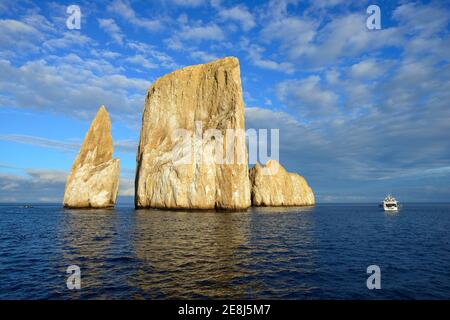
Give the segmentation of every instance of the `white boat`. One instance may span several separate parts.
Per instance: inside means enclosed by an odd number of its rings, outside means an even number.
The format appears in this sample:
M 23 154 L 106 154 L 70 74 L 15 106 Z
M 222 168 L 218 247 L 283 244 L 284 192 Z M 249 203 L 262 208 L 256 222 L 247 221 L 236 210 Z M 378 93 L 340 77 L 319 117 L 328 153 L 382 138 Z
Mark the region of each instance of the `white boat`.
M 387 195 L 383 201 L 383 207 L 385 211 L 398 211 L 399 206 L 397 200 L 389 194 L 388 197 Z

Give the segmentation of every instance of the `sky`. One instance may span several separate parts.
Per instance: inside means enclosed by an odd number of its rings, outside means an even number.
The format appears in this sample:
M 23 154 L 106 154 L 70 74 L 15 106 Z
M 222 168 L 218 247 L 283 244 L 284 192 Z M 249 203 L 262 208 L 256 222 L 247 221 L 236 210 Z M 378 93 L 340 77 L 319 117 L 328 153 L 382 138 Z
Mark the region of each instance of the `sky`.
M 46 202 L 61 203 L 66 178 L 89 126 L 100 105 L 105 105 L 111 117 L 115 156 L 121 158 L 120 202 L 131 201 L 134 191 L 135 158 L 146 89 L 159 77 L 181 67 L 211 61 L 224 56 L 236 56 L 240 62 L 245 106 L 246 128 L 279 128 L 280 144 L 279 160 L 286 169 L 304 175 L 314 192 L 317 202 L 379 202 L 390 191 L 402 202 L 444 202 L 450 200 L 450 1 L 353 1 L 331 0 L 300 1 L 292 0 L 268 1 L 168 0 L 142 1 L 123 0 L 103 1 L 42 1 L 0 0 L 0 202 Z M 381 29 L 370 30 L 366 26 L 368 5 L 378 5 L 381 15 Z M 80 29 L 69 29 L 66 24 L 69 5 L 78 5 L 81 12 Z

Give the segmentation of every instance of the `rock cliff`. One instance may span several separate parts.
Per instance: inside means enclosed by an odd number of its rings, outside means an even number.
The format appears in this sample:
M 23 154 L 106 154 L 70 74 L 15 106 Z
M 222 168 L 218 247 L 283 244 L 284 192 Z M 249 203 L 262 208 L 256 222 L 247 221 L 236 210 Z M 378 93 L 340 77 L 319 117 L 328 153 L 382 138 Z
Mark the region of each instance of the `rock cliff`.
M 244 114 L 239 62 L 236 58 L 228 57 L 210 63 L 186 67 L 157 79 L 149 89 L 145 101 L 139 147 L 137 153 L 137 162 L 135 188 L 135 204 L 136 208 L 147 207 L 178 209 L 245 209 L 251 205 L 246 145 L 241 133 L 245 133 Z
M 298 206 L 315 205 L 315 200 L 313 192 L 303 177 L 295 173 L 288 173 L 276 160 L 268 160 L 264 167 L 258 164 L 251 168 L 249 173 L 251 184 L 251 191 L 252 205 L 257 206 Z
M 113 149 L 112 137 L 110 131 L 111 125 L 109 116 L 104 106 L 101 106 L 94 119 L 86 135 L 78 155 L 74 162 L 66 183 L 63 203 L 64 207 L 79 208 L 101 208 L 114 206 L 119 186 L 120 159 L 112 159 Z

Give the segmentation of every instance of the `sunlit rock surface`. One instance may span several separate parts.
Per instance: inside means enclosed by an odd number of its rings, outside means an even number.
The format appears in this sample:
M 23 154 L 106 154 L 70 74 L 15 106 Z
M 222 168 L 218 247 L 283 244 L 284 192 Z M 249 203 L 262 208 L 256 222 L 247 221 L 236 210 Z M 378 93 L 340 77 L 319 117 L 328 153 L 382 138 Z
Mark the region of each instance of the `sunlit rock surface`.
M 210 63 L 186 67 L 161 77 L 149 88 L 145 102 L 139 148 L 137 154 L 135 205 L 139 208 L 144 207 L 179 209 L 246 209 L 251 205 L 246 146 L 245 139 L 235 139 L 234 147 L 228 153 L 233 159 L 233 163 L 217 163 L 216 158 L 227 154 L 226 146 L 231 140 L 226 138 L 226 129 L 245 130 L 244 119 L 244 108 L 238 58 L 228 57 Z M 193 144 L 178 136 L 180 129 L 191 133 L 200 132 L 201 139 L 193 135 Z M 205 134 L 212 128 L 223 134 L 223 143 L 219 143 L 221 139 L 212 136 L 205 139 Z M 237 160 L 239 156 L 242 161 Z
M 250 169 L 251 192 L 252 206 L 300 206 L 315 205 L 315 200 L 313 192 L 303 177 L 295 173 L 288 173 L 276 160 L 269 160 L 263 167 L 257 163 L 254 167 Z
M 74 162 L 66 183 L 63 203 L 64 207 L 79 208 L 101 208 L 114 206 L 119 186 L 120 159 L 112 159 L 113 149 L 112 137 L 110 131 L 111 125 L 109 116 L 104 106 L 101 106 L 90 127 L 86 135 L 78 155 Z

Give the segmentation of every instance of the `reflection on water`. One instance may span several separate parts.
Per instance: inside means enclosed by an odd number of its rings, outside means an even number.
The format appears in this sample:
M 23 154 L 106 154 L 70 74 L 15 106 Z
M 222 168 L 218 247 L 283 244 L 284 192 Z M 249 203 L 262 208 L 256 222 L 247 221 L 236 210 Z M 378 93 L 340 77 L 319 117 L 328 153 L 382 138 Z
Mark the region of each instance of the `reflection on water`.
M 249 259 L 248 240 L 249 236 L 250 220 L 247 213 L 180 212 L 170 212 L 155 210 L 137 210 L 134 222 L 134 231 L 135 237 L 133 246 L 136 257 L 142 262 L 142 267 L 133 279 L 134 284 L 147 296 L 154 297 L 176 296 L 181 297 L 221 296 L 242 295 L 247 288 L 239 283 L 238 279 L 252 273 L 245 269 L 245 262 Z
M 66 267 L 71 264 L 79 265 L 82 271 L 82 292 L 74 292 L 69 295 L 73 298 L 88 298 L 125 297 L 136 299 L 181 298 L 230 298 L 285 297 L 291 295 L 293 289 L 304 293 L 312 288 L 298 280 L 299 274 L 306 276 L 314 264 L 309 247 L 313 245 L 311 238 L 312 220 L 307 216 L 312 213 L 313 208 L 255 208 L 245 212 L 135 210 L 129 209 L 119 215 L 117 210 L 64 210 L 64 217 L 60 223 L 60 235 L 63 240 L 61 247 Z M 275 287 L 272 279 L 277 279 Z
M 311 213 L 313 212 L 315 208 L 314 206 L 310 206 L 298 207 L 290 206 L 292 207 L 252 207 L 248 210 L 251 212 L 260 213 L 274 214 L 289 213 Z
M 115 227 L 116 211 L 109 209 L 64 209 L 64 216 L 59 225 L 62 242 L 62 252 L 64 264 L 64 273 L 68 265 L 76 265 L 80 267 L 82 271 L 82 287 L 86 288 L 103 286 L 104 282 L 103 279 L 108 278 L 111 271 L 107 266 L 108 256 L 110 251 L 114 250 L 111 245 L 116 233 Z M 81 297 L 81 292 L 74 290 L 73 296 L 77 295 Z
M 134 252 L 140 263 L 141 267 L 132 279 L 133 285 L 139 288 L 143 297 L 161 298 L 165 297 L 192 298 L 210 297 L 219 298 L 250 298 L 263 293 L 276 294 L 276 290 L 271 292 L 265 282 L 265 276 L 274 277 L 282 270 L 287 271 L 285 264 L 292 263 L 291 268 L 302 268 L 294 265 L 297 262 L 311 259 L 303 252 L 293 258 L 289 256 L 289 245 L 293 249 L 310 244 L 307 219 L 304 226 L 298 223 L 293 224 L 289 227 L 297 229 L 298 237 L 285 237 L 286 226 L 280 226 L 280 222 L 272 219 L 278 214 L 298 212 L 298 208 L 282 209 L 271 212 L 263 208 L 245 212 L 172 212 L 156 210 L 137 210 L 134 222 Z M 289 281 L 287 274 L 285 281 Z

